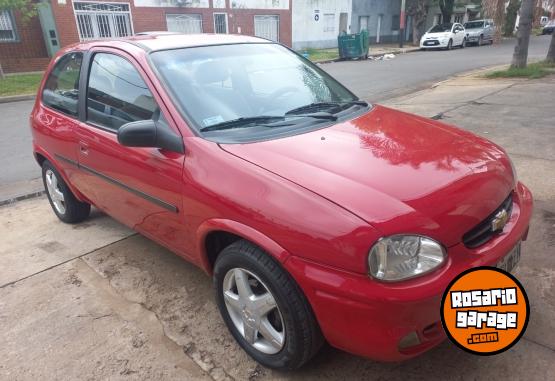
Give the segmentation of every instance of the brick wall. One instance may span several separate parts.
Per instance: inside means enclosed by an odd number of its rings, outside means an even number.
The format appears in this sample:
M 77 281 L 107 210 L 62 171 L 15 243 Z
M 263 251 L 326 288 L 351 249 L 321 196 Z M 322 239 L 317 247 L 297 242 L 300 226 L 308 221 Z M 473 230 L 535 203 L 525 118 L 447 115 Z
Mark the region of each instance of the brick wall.
M 163 31 L 167 30 L 165 15 L 182 13 L 201 14 L 203 21 L 203 33 L 214 33 L 213 12 L 228 12 L 228 24 L 230 33 L 238 33 L 237 27 L 241 27 L 241 34 L 254 35 L 254 15 L 278 15 L 280 19 L 279 34 L 280 41 L 288 46 L 292 45 L 291 20 L 291 6 L 286 10 L 279 10 L 263 9 L 259 10 L 247 9 L 230 9 L 228 4 L 228 9 L 169 7 L 135 7 L 133 1 L 119 0 L 113 0 L 109 2 L 125 2 L 130 4 L 131 15 L 134 32 L 155 31 Z M 59 4 L 55 1 L 52 2 L 52 10 L 55 18 L 62 47 L 79 41 L 79 37 L 71 0 L 67 0 L 67 4 Z
M 45 70 L 49 60 L 40 24 L 38 17 L 33 18 L 25 24 L 22 21 L 18 11 L 14 11 L 15 21 L 15 26 L 18 36 L 18 40 L 14 42 L 0 42 L 0 62 L 5 73 Z

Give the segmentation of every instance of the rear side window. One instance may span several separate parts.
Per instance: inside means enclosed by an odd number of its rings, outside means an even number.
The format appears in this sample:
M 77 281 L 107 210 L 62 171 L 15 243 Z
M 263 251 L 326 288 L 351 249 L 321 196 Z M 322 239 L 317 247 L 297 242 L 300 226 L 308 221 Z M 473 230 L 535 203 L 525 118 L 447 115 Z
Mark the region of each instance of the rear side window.
M 117 55 L 105 53 L 99 53 L 94 56 L 90 71 L 87 90 L 87 120 L 93 124 L 112 130 L 116 130 L 124 124 L 135 121 L 152 119 L 154 113 L 158 108 L 152 95 L 139 73 L 129 61 Z
M 77 116 L 78 112 L 79 88 L 79 79 L 83 54 L 75 52 L 67 54 L 60 58 L 49 75 L 47 79 L 43 90 L 42 97 L 43 104 L 51 108 L 72 116 Z

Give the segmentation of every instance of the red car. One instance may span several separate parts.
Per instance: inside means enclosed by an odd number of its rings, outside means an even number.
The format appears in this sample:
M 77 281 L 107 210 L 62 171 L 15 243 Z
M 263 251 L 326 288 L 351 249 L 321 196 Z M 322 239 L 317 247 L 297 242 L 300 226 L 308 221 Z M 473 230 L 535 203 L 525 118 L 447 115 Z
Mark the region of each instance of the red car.
M 58 218 L 72 224 L 86 219 L 92 205 L 204 269 L 214 280 L 218 305 L 224 321 L 242 348 L 263 365 L 275 368 L 298 368 L 310 359 L 324 342 L 352 353 L 383 361 L 404 360 L 424 352 L 444 340 L 439 313 L 440 299 L 447 284 L 463 270 L 480 265 L 502 266 L 510 270 L 520 257 L 520 242 L 526 239 L 532 208 L 532 194 L 518 181 L 508 155 L 494 143 L 439 122 L 363 102 L 324 71 L 282 45 L 253 37 L 221 35 L 148 35 L 123 40 L 86 42 L 63 49 L 52 61 L 43 80 L 31 118 L 34 154 L 42 170 L 48 198 Z

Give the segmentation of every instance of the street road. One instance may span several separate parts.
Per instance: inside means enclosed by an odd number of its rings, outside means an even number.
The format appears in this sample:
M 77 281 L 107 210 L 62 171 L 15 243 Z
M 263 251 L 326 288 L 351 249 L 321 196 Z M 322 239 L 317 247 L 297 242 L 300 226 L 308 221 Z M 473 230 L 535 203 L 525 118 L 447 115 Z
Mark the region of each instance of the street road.
M 351 61 L 322 64 L 322 68 L 327 71 L 344 84 L 360 97 L 373 102 L 380 101 L 416 90 L 459 73 L 493 65 L 510 63 L 515 40 L 505 40 L 501 43 L 491 46 L 471 47 L 449 51 L 439 51 L 415 52 L 398 56 L 390 61 Z M 0 104 L 0 161 L 2 165 L 0 172 L 0 199 L 3 186 L 21 182 L 23 188 L 28 187 L 27 180 L 40 177 L 40 171 L 31 154 L 31 141 L 28 125 L 28 116 L 33 104 L 32 101 Z M 532 37 L 529 54 L 530 59 L 542 59 L 546 54 L 551 36 Z M 38 181 L 33 186 L 41 186 Z

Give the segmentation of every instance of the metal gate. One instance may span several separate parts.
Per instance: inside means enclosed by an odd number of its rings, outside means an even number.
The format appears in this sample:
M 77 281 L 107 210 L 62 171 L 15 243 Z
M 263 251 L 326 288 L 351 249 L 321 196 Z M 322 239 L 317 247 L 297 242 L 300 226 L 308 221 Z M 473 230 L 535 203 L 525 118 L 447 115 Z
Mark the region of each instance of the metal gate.
M 102 3 L 80 2 L 74 2 L 73 5 L 79 34 L 81 41 L 102 38 L 110 38 L 131 36 L 133 33 L 129 4 L 125 3 Z
M 182 33 L 187 34 L 191 34 L 202 33 L 202 18 L 200 14 L 167 14 L 166 17 L 167 27 L 168 31 Z
M 275 41 L 279 41 L 279 16 L 275 15 L 268 16 L 254 16 L 254 32 L 255 36 Z
M 228 33 L 227 18 L 227 14 L 225 13 L 214 13 L 214 29 L 215 33 L 221 34 L 225 34 Z

